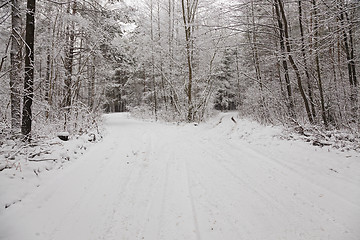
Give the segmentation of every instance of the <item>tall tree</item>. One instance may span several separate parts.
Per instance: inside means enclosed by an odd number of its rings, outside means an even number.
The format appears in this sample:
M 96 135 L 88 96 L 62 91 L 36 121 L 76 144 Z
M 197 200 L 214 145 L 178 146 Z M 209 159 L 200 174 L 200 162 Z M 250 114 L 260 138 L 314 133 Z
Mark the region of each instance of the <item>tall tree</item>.
M 151 73 L 151 78 L 153 86 L 153 95 L 154 111 L 155 119 L 157 120 L 158 103 L 157 94 L 157 88 L 155 72 L 155 61 L 154 38 L 154 19 L 153 21 L 154 16 L 153 12 L 154 8 L 153 4 L 153 0 L 151 0 L 150 3 L 150 27 L 151 47 L 151 64 L 152 68 Z
M 75 24 L 72 20 L 71 23 L 67 25 L 66 30 L 66 37 L 65 56 L 64 67 L 66 71 L 65 82 L 65 103 L 64 105 L 67 111 L 69 111 L 72 103 L 72 88 L 73 66 L 74 56 L 75 34 Z M 67 14 L 74 15 L 76 14 L 77 3 L 78 2 L 74 1 L 68 4 Z
M 288 56 L 289 61 L 295 73 L 297 80 L 299 91 L 304 103 L 306 112 L 309 120 L 313 124 L 313 120 L 309 105 L 302 85 L 302 81 L 301 77 L 300 72 L 294 59 L 290 43 L 290 39 L 288 27 L 288 23 L 284 8 L 283 2 L 280 0 L 278 0 L 280 12 L 281 12 L 281 17 L 283 22 L 284 30 L 284 38 L 286 47 L 286 51 Z
M 22 64 L 22 50 L 23 42 L 21 34 L 21 25 L 20 0 L 12 0 L 12 6 L 11 15 L 12 21 L 11 44 L 10 59 L 11 63 L 10 80 L 10 89 L 11 93 L 10 97 L 11 105 L 11 125 L 12 131 L 17 133 L 20 132 L 21 124 L 21 97 L 20 92 L 22 80 L 21 72 Z
M 287 25 L 284 24 L 282 15 L 281 10 L 282 7 L 283 9 L 283 2 L 280 0 L 275 0 L 274 4 L 275 6 L 275 11 L 278 25 L 279 33 L 280 49 L 281 53 L 282 63 L 284 71 L 285 80 L 286 84 L 287 94 L 288 100 L 287 98 L 287 103 L 289 111 L 291 117 L 294 118 L 296 117 L 295 114 L 293 94 L 293 90 L 292 89 L 290 80 L 289 69 L 286 57 L 286 52 L 287 50 L 285 46 L 286 44 L 286 31 Z
M 320 66 L 319 53 L 318 44 L 319 46 L 319 28 L 318 17 L 319 19 L 316 0 L 312 0 L 313 9 L 314 27 L 313 32 L 314 30 L 314 40 L 315 56 L 315 60 L 317 76 L 317 80 L 320 97 L 321 110 L 321 114 L 323 122 L 326 127 L 328 126 L 328 122 L 326 114 L 325 103 L 322 79 Z
M 194 109 L 192 96 L 193 78 L 193 68 L 194 46 L 194 42 L 193 35 L 195 28 L 194 24 L 198 6 L 198 0 L 181 0 L 182 8 L 182 13 L 185 33 L 186 47 L 187 62 L 188 74 L 188 80 L 186 92 L 187 92 L 187 101 L 188 107 L 187 120 L 192 121 L 194 116 L 193 115 L 193 111 Z
M 347 62 L 348 75 L 350 86 L 350 96 L 352 116 L 353 120 L 357 118 L 357 114 L 358 108 L 357 106 L 358 102 L 358 82 L 356 74 L 356 67 L 354 53 L 353 27 L 352 23 L 349 16 L 349 8 L 344 0 L 338 0 L 338 6 L 340 14 L 340 19 L 344 45 Z
M 25 69 L 24 92 L 23 108 L 22 119 L 22 126 L 21 130 L 23 135 L 24 135 L 26 140 L 30 141 L 31 137 L 32 123 L 32 107 L 34 92 L 33 88 L 34 80 L 34 48 L 35 26 L 35 8 L 36 0 L 28 0 L 27 3 L 26 19 L 25 50 Z
M 307 53 L 306 55 L 305 39 L 303 23 L 303 11 L 302 2 L 303 1 L 299 0 L 298 3 L 299 26 L 299 27 L 301 38 L 301 50 L 304 68 L 305 73 L 307 82 L 307 87 L 309 100 L 311 107 L 311 112 L 309 118 L 310 122 L 313 122 L 316 115 L 314 100 L 313 95 L 313 88 L 311 82 L 310 72 L 308 64 Z

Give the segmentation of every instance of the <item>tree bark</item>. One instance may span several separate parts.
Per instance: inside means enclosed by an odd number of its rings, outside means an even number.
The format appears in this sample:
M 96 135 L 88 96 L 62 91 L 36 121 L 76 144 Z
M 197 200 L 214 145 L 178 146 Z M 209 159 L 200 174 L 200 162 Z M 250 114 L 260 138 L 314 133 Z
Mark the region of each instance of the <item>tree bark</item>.
M 251 29 L 252 27 L 251 33 L 248 34 L 251 45 L 253 60 L 256 76 L 257 81 L 258 81 L 260 93 L 260 97 L 259 101 L 260 105 L 261 118 L 264 120 L 268 120 L 267 117 L 268 116 L 267 111 L 265 104 L 265 99 L 263 95 L 263 88 L 262 75 L 261 71 L 260 64 L 258 49 L 257 42 L 256 27 L 255 20 L 254 5 L 254 1 L 252 0 L 251 3 Z
M 66 37 L 65 58 L 64 64 L 65 72 L 65 103 L 64 105 L 67 111 L 69 111 L 72 104 L 72 82 L 73 68 L 74 52 L 75 36 L 75 32 L 74 34 L 75 28 L 74 23 L 70 23 L 66 28 Z M 69 2 L 67 13 L 75 16 L 76 12 L 76 1 L 74 1 L 72 7 L 71 6 Z
M 301 77 L 300 72 L 293 58 L 292 53 L 291 47 L 289 42 L 290 40 L 289 35 L 288 24 L 285 12 L 282 1 L 280 0 L 279 1 L 279 7 L 281 14 L 284 26 L 284 30 L 286 50 L 289 60 L 290 63 L 295 73 L 297 80 L 299 90 L 301 95 L 304 102 L 306 112 L 310 123 L 313 123 L 313 120 L 308 102 L 302 85 L 302 81 Z
M 309 116 L 309 119 L 312 124 L 313 123 L 316 116 L 316 114 L 313 96 L 313 89 L 311 84 L 311 80 L 309 71 L 307 59 L 305 47 L 305 41 L 303 23 L 303 18 L 302 1 L 300 0 L 298 2 L 299 26 L 301 37 L 301 51 L 303 59 L 304 68 L 307 81 L 307 87 L 310 105 L 311 107 L 311 111 L 310 115 L 312 120 L 311 121 Z
M 155 62 L 154 49 L 154 45 L 153 20 L 153 0 L 151 0 L 150 13 L 151 28 L 150 32 L 151 42 L 151 53 L 152 73 L 151 79 L 152 79 L 153 88 L 153 92 L 154 110 L 155 120 L 157 121 L 158 118 L 157 113 L 158 108 L 157 95 L 156 79 L 155 74 Z
M 192 34 L 194 30 L 193 26 L 195 19 L 196 12 L 197 10 L 198 0 L 189 1 L 191 0 L 186 0 L 186 7 L 185 4 L 185 0 L 181 0 L 182 7 L 182 11 L 185 34 L 186 46 L 187 61 L 188 73 L 188 80 L 186 92 L 187 92 L 187 98 L 188 108 L 187 119 L 189 122 L 194 120 L 194 111 L 193 113 L 194 108 L 192 98 L 193 73 L 193 46 L 194 44 Z
M 317 80 L 319 91 L 320 96 L 321 112 L 322 117 L 325 127 L 328 127 L 328 121 L 327 119 L 325 105 L 323 91 L 321 73 L 319 57 L 318 48 L 319 36 L 318 25 L 318 21 L 316 0 L 312 0 L 313 9 L 314 27 L 314 44 L 315 56 L 315 60 L 317 76 Z
M 45 93 L 44 100 L 50 105 L 50 89 L 51 69 L 51 45 L 49 42 L 46 50 L 47 54 L 46 63 L 45 85 Z M 49 4 L 48 13 L 48 19 L 49 19 L 47 23 L 48 25 L 47 31 L 49 39 L 52 33 L 51 28 L 51 10 L 52 12 L 51 4 Z M 50 114 L 49 109 L 48 107 L 45 112 L 45 116 L 47 120 L 48 119 Z
M 25 70 L 24 93 L 23 107 L 22 120 L 22 133 L 27 141 L 30 141 L 31 137 L 32 123 L 32 110 L 33 94 L 34 72 L 34 47 L 35 13 L 35 4 L 36 4 L 35 0 L 27 0 L 26 26 L 26 30 L 25 41 L 26 46 L 25 53 Z
M 350 86 L 350 94 L 351 108 L 352 118 L 355 119 L 357 118 L 357 104 L 358 98 L 357 100 L 358 83 L 356 73 L 354 55 L 354 47 L 352 27 L 349 21 L 349 17 L 344 5 L 346 4 L 341 0 L 339 4 L 340 8 L 340 19 L 343 37 L 345 51 L 347 62 L 348 75 Z M 349 24 L 350 26 L 346 25 Z
M 21 74 L 22 62 L 22 45 L 23 47 L 21 36 L 21 22 L 20 5 L 19 0 L 12 0 L 12 10 L 11 14 L 12 22 L 11 47 L 10 56 L 11 65 L 10 78 L 10 89 L 11 93 L 10 97 L 11 105 L 11 129 L 13 133 L 20 133 L 21 125 L 21 92 L 20 92 L 22 80 Z
M 287 103 L 290 116 L 290 117 L 295 118 L 294 102 L 292 94 L 292 90 L 290 81 L 288 65 L 287 64 L 285 53 L 286 51 L 285 47 L 285 43 L 284 28 L 280 11 L 279 6 L 281 4 L 280 0 L 275 0 L 275 13 L 276 13 L 279 30 L 280 44 L 281 55 L 283 68 L 284 70 L 284 74 L 286 85 L 288 101 Z
M 157 0 L 157 24 L 158 38 L 157 40 L 159 53 L 158 53 L 160 60 L 160 64 L 159 68 L 161 80 L 161 88 L 163 103 L 164 101 L 165 110 L 167 110 L 167 99 L 165 82 L 164 77 L 164 69 L 163 65 L 164 65 L 163 61 L 161 39 L 161 25 L 160 6 L 160 0 Z
M 168 31 L 168 42 L 169 62 L 169 67 L 168 72 L 169 70 L 168 78 L 168 80 L 171 84 L 173 81 L 173 75 L 174 66 L 173 68 L 174 54 L 173 44 L 174 38 L 174 15 L 175 7 L 174 0 L 169 0 L 168 3 L 168 16 L 169 20 Z M 177 103 L 177 99 L 173 90 L 171 86 L 170 89 L 170 102 L 176 111 L 177 109 L 176 107 Z

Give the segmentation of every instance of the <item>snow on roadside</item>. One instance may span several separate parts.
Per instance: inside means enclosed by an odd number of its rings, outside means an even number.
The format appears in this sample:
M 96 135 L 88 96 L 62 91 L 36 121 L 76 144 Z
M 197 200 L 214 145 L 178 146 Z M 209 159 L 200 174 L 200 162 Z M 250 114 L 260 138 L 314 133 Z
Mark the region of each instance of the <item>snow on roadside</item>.
M 46 140 L 41 140 L 35 141 L 30 144 L 26 144 L 20 141 L 6 140 L 0 147 L 0 214 L 6 209 L 19 202 L 32 192 L 43 183 L 56 174 L 56 172 L 64 168 L 69 164 L 79 158 L 94 142 L 94 133 L 77 136 L 73 136 L 67 141 L 63 141 L 57 138 Z
M 337 147 L 337 143 L 321 146 L 316 145 L 297 134 L 289 131 L 283 127 L 275 126 L 264 126 L 256 122 L 248 120 L 244 118 L 240 118 L 236 112 L 220 113 L 217 117 L 209 121 L 209 124 L 200 125 L 207 133 L 203 139 L 212 139 L 225 149 L 231 148 L 236 149 L 239 145 L 246 146 L 249 150 L 261 156 L 265 156 L 280 165 L 285 166 L 301 175 L 310 181 L 314 182 L 324 188 L 354 204 L 357 205 L 360 200 L 360 152 L 347 147 L 351 143 L 342 143 L 346 146 L 342 148 Z

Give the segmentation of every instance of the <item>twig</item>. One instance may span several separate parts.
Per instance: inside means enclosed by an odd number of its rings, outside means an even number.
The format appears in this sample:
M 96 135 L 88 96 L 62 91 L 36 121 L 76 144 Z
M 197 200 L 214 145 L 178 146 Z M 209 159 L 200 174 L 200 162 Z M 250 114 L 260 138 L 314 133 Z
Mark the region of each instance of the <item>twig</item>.
M 1 166 L 0 167 L 0 172 L 6 169 L 10 169 L 11 167 L 10 166 L 6 164 L 7 165 Z
M 44 153 L 45 154 L 50 154 L 51 152 L 47 150 L 43 150 L 45 151 L 41 151 L 36 153 L 30 154 L 28 158 L 34 158 L 35 156 L 39 156 Z
M 237 123 L 235 119 L 233 118 L 235 117 L 231 117 L 231 120 L 236 124 Z
M 23 146 L 19 147 L 10 157 L 9 155 L 9 159 L 14 159 L 15 157 L 25 146 Z
M 49 159 L 29 159 L 28 161 L 36 162 L 49 161 L 55 161 L 58 159 L 53 159 L 47 158 Z

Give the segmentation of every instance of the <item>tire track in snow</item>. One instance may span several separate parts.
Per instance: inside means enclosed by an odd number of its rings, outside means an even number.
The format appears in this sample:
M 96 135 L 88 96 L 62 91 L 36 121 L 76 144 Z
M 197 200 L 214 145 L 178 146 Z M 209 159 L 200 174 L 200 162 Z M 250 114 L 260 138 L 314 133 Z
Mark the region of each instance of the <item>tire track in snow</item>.
M 202 172 L 194 172 L 193 175 L 199 179 L 198 183 L 205 192 L 206 197 L 204 201 L 198 201 L 198 205 L 201 205 L 213 213 L 215 208 L 220 215 L 214 217 L 216 223 L 223 224 L 219 226 L 223 234 L 229 236 L 225 239 L 239 239 L 243 238 L 245 239 L 252 238 L 254 234 L 248 219 L 243 219 L 240 225 L 238 224 L 241 219 L 237 218 L 233 218 L 233 212 L 244 207 L 248 210 L 248 206 L 254 206 L 253 201 L 257 202 L 259 196 L 263 199 L 262 203 L 268 203 L 269 198 L 266 198 L 253 188 L 249 188 L 248 183 L 226 168 L 214 160 L 214 152 L 208 148 L 204 148 L 204 146 L 198 144 L 197 139 L 189 139 L 189 141 L 193 143 L 189 146 L 195 146 L 198 150 L 194 153 L 198 160 L 195 164 L 199 164 L 201 166 L 193 166 L 193 169 L 202 169 Z M 229 196 L 236 194 L 238 186 L 243 197 L 236 197 L 240 200 L 236 202 L 229 201 Z M 221 186 L 221 181 L 229 182 L 230 178 L 233 180 L 232 183 L 233 187 L 225 186 Z M 221 169 L 224 169 L 226 174 L 221 174 L 221 180 L 215 177 L 216 173 L 222 173 Z M 224 232 L 227 228 L 232 227 L 228 232 Z M 248 200 L 255 194 L 254 200 Z M 204 176 L 204 178 L 200 180 L 199 176 Z M 224 190 L 231 189 L 231 192 Z M 209 179 L 209 175 L 214 177 Z M 240 226 L 241 232 L 238 231 Z M 224 213 L 227 216 L 222 216 Z M 207 189 L 211 189 L 208 192 Z M 213 235 L 209 234 L 207 235 L 211 236 Z
M 274 191 L 268 191 L 271 189 L 266 188 L 267 182 L 262 182 L 248 175 L 247 179 L 251 180 L 251 184 L 255 185 L 257 189 L 262 189 L 267 195 L 280 203 L 282 207 L 286 206 L 288 204 L 281 199 L 275 194 L 275 191 L 279 191 L 283 188 L 289 195 L 293 194 L 292 200 L 298 215 L 310 208 L 315 210 L 307 217 L 316 218 L 321 217 L 332 224 L 332 229 L 335 225 L 340 233 L 350 231 L 349 226 L 344 225 L 342 221 L 338 221 L 337 218 L 341 217 L 344 209 L 334 215 L 334 209 L 343 204 L 344 198 L 340 197 L 322 186 L 314 182 L 307 179 L 305 175 L 300 173 L 295 169 L 283 164 L 282 163 L 251 148 L 247 148 L 245 152 L 254 159 L 253 164 L 256 164 L 256 168 L 264 172 L 271 170 L 273 178 L 277 183 L 272 190 L 276 190 Z M 332 204 L 325 200 L 326 197 L 332 199 Z M 355 209 L 359 212 L 358 206 L 353 205 Z M 356 227 L 354 226 L 351 232 L 355 232 Z M 351 210 L 346 214 L 354 214 Z M 237 152 L 244 151 L 243 147 Z M 219 151 L 222 151 L 224 155 L 226 153 L 221 150 L 218 146 Z M 226 154 L 231 158 L 231 154 Z M 223 161 L 225 164 L 230 162 Z M 323 225 L 329 225 L 324 222 Z M 231 168 L 235 168 L 234 164 Z M 331 208 L 331 212 L 327 210 Z M 284 193 L 282 197 L 286 196 Z M 353 204 L 348 201 L 345 202 Z M 329 203 L 332 206 L 328 206 Z M 326 196 L 325 198 L 321 196 Z
M 335 225 L 339 233 L 348 232 L 350 226 L 346 226 L 334 219 L 334 215 L 327 211 L 317 203 L 308 199 L 317 199 L 319 195 L 318 191 L 323 192 L 332 196 L 327 190 L 318 186 L 313 183 L 308 181 L 301 175 L 296 174 L 292 169 L 288 169 L 277 162 L 273 162 L 262 154 L 256 153 L 252 149 L 244 151 L 244 148 L 236 149 L 232 146 L 232 153 L 234 150 L 238 153 L 234 156 L 223 149 L 230 149 L 222 144 L 228 141 L 223 139 L 216 144 L 212 141 L 212 147 L 208 148 L 212 152 L 216 154 L 219 165 L 223 167 L 236 178 L 242 181 L 246 180 L 246 185 L 252 186 L 254 190 L 264 197 L 266 193 L 268 202 L 273 202 L 273 205 L 279 209 L 289 206 L 288 207 L 290 211 L 295 211 L 299 219 L 304 218 L 307 210 L 312 208 L 317 211 L 309 213 L 308 219 L 314 219 L 321 220 L 323 223 L 318 231 L 324 231 L 323 228 L 331 229 L 334 235 L 338 234 L 333 229 Z M 256 178 L 246 173 L 249 171 L 254 173 L 258 170 L 263 171 L 264 175 L 269 174 L 273 175 L 274 185 L 271 187 L 267 181 L 258 173 Z M 241 163 L 243 161 L 238 158 L 243 155 L 245 157 L 253 157 L 252 161 L 248 160 L 247 164 L 251 163 L 251 165 L 244 165 L 247 169 L 247 171 L 242 170 Z M 237 176 L 240 173 L 235 173 L 232 169 L 236 169 L 240 170 L 242 177 Z M 293 195 L 295 191 L 297 194 L 293 196 L 281 194 L 286 192 Z M 292 172 L 296 177 L 288 175 Z M 279 187 L 283 187 L 285 191 L 281 191 Z M 288 180 L 292 181 L 281 181 L 281 179 Z M 355 235 L 354 228 L 351 232 Z M 240 161 L 234 161 L 237 157 Z M 319 189 L 315 192 L 310 192 L 315 190 L 313 189 Z M 278 192 L 282 195 L 274 195 Z M 290 206 L 289 202 L 285 202 L 286 200 L 290 200 Z M 261 190 L 262 194 L 257 190 Z M 293 208 L 289 208 L 292 204 Z
M 51 239 L 55 239 L 57 233 L 69 223 L 69 221 L 74 221 L 74 218 L 78 219 L 80 217 L 76 215 L 83 206 L 85 202 L 86 203 L 90 196 L 94 196 L 99 187 L 93 188 L 87 188 L 90 186 L 96 186 L 96 182 L 104 177 L 106 171 L 109 167 L 108 166 L 115 163 L 111 161 L 103 161 L 99 162 L 96 158 L 89 164 L 96 165 L 101 165 L 95 168 L 89 168 L 92 169 L 96 169 L 95 173 L 88 172 L 83 178 L 82 184 L 81 182 L 79 186 L 82 190 L 78 191 L 82 193 L 78 196 L 74 195 L 73 194 L 71 199 L 76 200 L 70 204 L 72 206 L 66 207 L 66 211 L 58 221 L 56 228 L 51 231 L 50 235 Z M 110 151 L 112 154 L 115 150 L 111 147 Z M 62 186 L 64 187 L 70 184 L 66 184 Z M 55 194 L 56 192 L 52 193 Z
M 117 223 L 115 216 L 117 215 L 118 210 L 117 208 L 119 200 L 120 202 L 121 197 L 120 193 L 124 192 L 128 187 L 131 177 L 134 171 L 134 168 L 132 168 L 129 173 L 125 178 L 125 182 L 118 181 L 120 183 L 117 185 L 116 189 L 121 189 L 120 191 L 116 192 L 116 199 L 114 203 L 112 203 L 112 212 L 110 207 L 110 213 L 106 221 L 107 222 L 105 225 L 106 227 L 104 231 L 106 235 L 100 236 L 100 238 L 105 240 L 109 239 L 113 239 L 117 237 L 113 234 L 113 230 L 115 227 L 115 223 Z M 114 181 L 114 182 L 118 182 L 116 181 Z
M 119 202 L 117 208 L 122 209 L 115 217 L 122 220 L 122 224 L 115 229 L 118 238 L 120 236 L 124 239 L 134 239 L 134 233 L 137 239 L 159 239 L 163 209 L 165 204 L 161 204 L 165 199 L 168 170 L 168 162 L 160 161 L 167 157 L 160 157 L 157 150 L 161 148 L 154 143 L 158 141 L 158 134 L 146 132 L 142 134 L 141 141 L 137 141 L 137 143 L 131 147 L 135 153 L 132 163 L 134 168 L 138 169 L 138 173 L 133 177 L 129 184 L 129 188 L 122 191 L 123 197 Z M 158 176 L 156 173 L 163 173 Z M 142 147 L 137 147 L 142 144 Z
M 199 228 L 198 218 L 197 213 L 194 202 L 194 196 L 191 189 L 193 185 L 190 177 L 189 172 L 188 160 L 187 157 L 185 161 L 186 177 L 187 183 L 186 183 L 188 191 L 189 196 L 190 196 L 191 207 L 193 218 L 193 219 L 195 230 L 197 240 L 201 240 L 201 236 Z
M 218 166 L 213 167 L 213 164 L 209 164 L 209 160 L 210 154 L 204 154 L 203 147 L 199 145 L 199 140 L 195 137 L 190 138 L 186 135 L 181 137 L 186 144 L 178 144 L 178 151 L 182 150 L 181 158 L 186 164 L 186 170 L 189 188 L 188 188 L 191 193 L 191 203 L 195 218 L 194 222 L 196 223 L 199 234 L 199 238 L 204 239 L 247 239 L 246 236 L 238 231 L 239 226 L 234 224 L 230 218 L 222 215 L 228 213 L 230 215 L 234 213 L 234 210 L 228 211 L 224 211 L 224 204 L 230 204 L 228 200 L 223 198 L 227 194 L 222 194 L 222 198 L 217 194 L 220 188 L 218 184 L 222 182 L 227 182 L 228 178 L 228 173 L 222 179 L 217 182 L 215 182 L 214 174 L 218 173 L 220 169 Z M 246 235 L 250 238 L 252 235 Z M 202 175 L 206 178 L 201 178 Z
M 162 220 L 164 213 L 164 208 L 166 201 L 166 194 L 168 181 L 169 162 L 166 162 L 166 167 L 161 176 L 159 176 L 155 182 L 154 186 L 151 186 L 151 192 L 149 196 L 150 201 L 147 204 L 145 216 L 145 222 L 143 227 L 140 231 L 138 239 L 159 239 L 161 230 Z M 159 212 L 159 222 L 152 222 L 154 221 L 152 217 L 153 212 Z M 161 192 L 160 199 L 156 193 Z M 161 184 L 162 188 L 156 188 Z M 159 204 L 160 201 L 160 206 Z
M 290 229 L 293 229 L 287 234 L 298 234 L 302 236 L 301 239 L 306 239 L 312 237 L 308 231 L 322 235 L 321 231 L 326 231 L 323 229 L 331 230 L 334 236 L 339 235 L 339 238 L 345 232 L 347 232 L 349 228 L 342 225 L 333 220 L 333 215 L 323 209 L 307 198 L 313 194 L 317 196 L 315 192 L 311 194 L 313 188 L 311 184 L 307 188 L 307 180 L 304 185 L 302 176 L 293 177 L 288 174 L 292 173 L 278 165 L 273 166 L 267 162 L 270 159 L 264 160 L 265 156 L 252 154 L 240 148 L 237 152 L 236 156 L 232 155 L 233 149 L 228 153 L 224 151 L 230 149 L 223 145 L 221 141 L 217 145 L 213 144 L 204 146 L 200 144 L 202 136 L 192 137 L 186 140 L 195 148 L 202 148 L 203 156 L 199 159 L 200 165 L 214 166 L 214 172 L 216 172 L 216 167 L 221 167 L 236 179 L 239 183 L 255 193 L 253 199 L 256 201 L 260 200 L 259 197 L 263 199 L 260 205 L 269 206 L 263 209 L 268 212 L 264 215 L 270 217 L 272 212 L 276 209 L 275 216 L 281 216 L 286 222 L 282 223 Z M 317 221 L 316 224 L 303 222 L 304 227 L 296 227 L 296 222 L 306 220 L 322 221 L 322 227 Z M 250 160 L 244 164 L 237 164 L 242 162 L 238 156 L 242 156 Z M 274 183 L 265 178 L 266 174 L 274 175 Z M 302 184 L 296 187 L 298 195 L 294 196 L 292 190 L 295 184 Z M 248 172 L 255 173 L 255 176 L 248 175 Z M 346 234 L 349 239 L 353 239 L 350 234 Z M 314 207 L 316 211 L 308 211 Z M 223 177 L 224 180 L 229 177 Z M 280 187 L 284 187 L 282 191 Z M 273 209 L 270 211 L 265 209 Z M 292 212 L 296 213 L 293 216 Z M 259 214 L 260 220 L 262 218 Z M 251 158 L 254 158 L 251 162 Z M 217 163 L 214 163 L 215 159 Z

